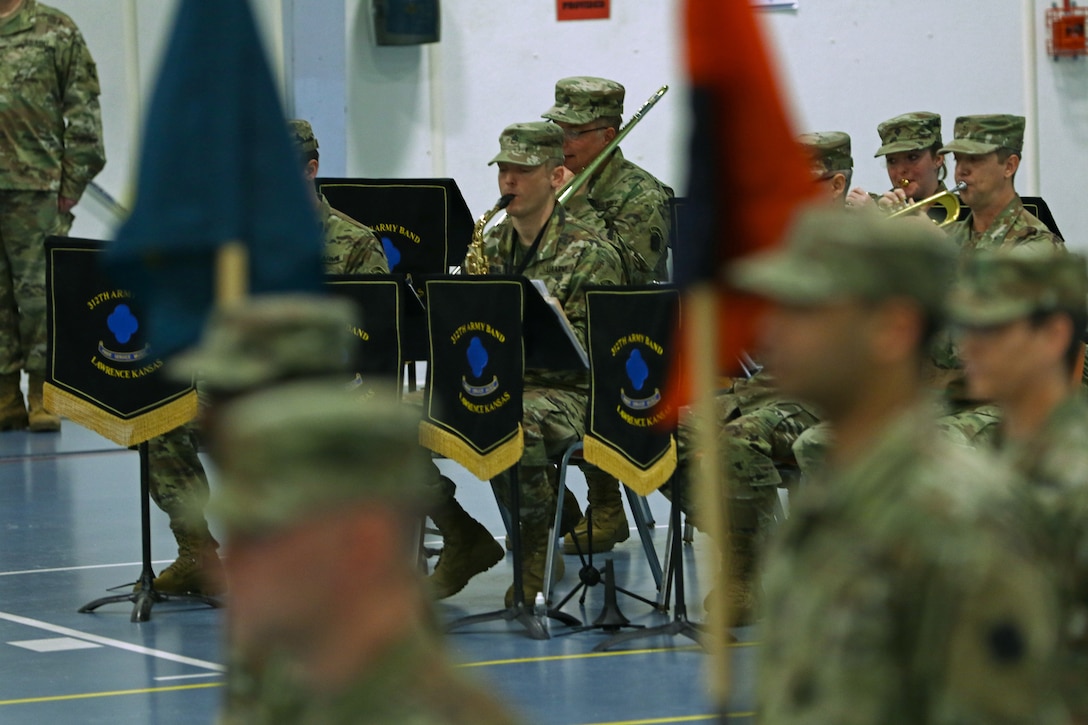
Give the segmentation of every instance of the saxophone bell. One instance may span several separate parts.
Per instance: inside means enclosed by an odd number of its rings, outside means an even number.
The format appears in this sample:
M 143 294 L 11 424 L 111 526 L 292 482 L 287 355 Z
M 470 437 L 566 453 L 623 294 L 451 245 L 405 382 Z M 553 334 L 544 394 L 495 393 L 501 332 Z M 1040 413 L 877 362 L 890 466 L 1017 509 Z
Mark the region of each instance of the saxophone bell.
M 462 274 L 475 275 L 485 275 L 489 272 L 483 250 L 484 234 L 487 227 L 494 217 L 505 209 L 515 198 L 515 194 L 503 194 L 493 207 L 482 215 L 476 222 L 473 229 L 472 240 L 467 250 L 462 270 Z

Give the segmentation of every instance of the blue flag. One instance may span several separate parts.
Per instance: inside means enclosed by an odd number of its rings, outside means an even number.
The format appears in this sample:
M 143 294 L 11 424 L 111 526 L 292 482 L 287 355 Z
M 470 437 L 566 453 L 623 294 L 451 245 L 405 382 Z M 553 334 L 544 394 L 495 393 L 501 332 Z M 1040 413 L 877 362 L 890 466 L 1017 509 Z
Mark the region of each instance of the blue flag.
M 249 292 L 322 291 L 322 235 L 315 206 L 305 186 L 301 160 L 288 135 L 286 122 L 247 0 L 182 0 L 147 117 L 135 208 L 107 252 L 108 272 L 118 285 L 134 292 L 147 316 L 149 338 L 161 357 L 194 343 L 214 302 L 216 252 L 225 242 L 239 241 L 249 249 Z

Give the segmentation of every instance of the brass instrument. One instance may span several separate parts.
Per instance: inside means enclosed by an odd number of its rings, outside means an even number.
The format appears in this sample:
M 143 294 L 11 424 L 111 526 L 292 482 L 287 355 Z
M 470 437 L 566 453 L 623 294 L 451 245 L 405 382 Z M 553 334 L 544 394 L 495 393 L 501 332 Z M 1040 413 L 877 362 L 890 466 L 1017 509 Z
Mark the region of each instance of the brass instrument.
M 557 191 L 557 201 L 561 204 L 565 204 L 588 181 L 601 165 L 607 161 L 611 154 L 633 128 L 669 89 L 668 85 L 664 85 L 655 92 L 631 117 L 628 122 L 618 131 L 616 135 L 588 165 Z
M 482 215 L 474 225 L 471 242 L 467 250 L 464 262 L 462 266 L 462 273 L 472 275 L 486 275 L 488 271 L 487 263 L 483 252 L 484 232 L 491 219 L 509 205 L 514 198 L 514 194 L 505 194 L 497 201 L 493 207 Z
M 668 86 L 664 85 L 653 94 L 631 117 L 616 135 L 588 165 L 559 189 L 556 194 L 558 204 L 564 204 L 583 186 L 609 157 L 623 139 L 668 90 Z M 479 218 L 474 227 L 472 240 L 467 251 L 462 273 L 471 275 L 487 274 L 487 266 L 483 256 L 483 236 L 488 224 L 494 220 L 496 224 L 502 222 L 502 217 L 494 219 L 513 200 L 513 195 L 504 195 L 493 208 Z
M 889 219 L 907 215 L 932 204 L 936 204 L 943 207 L 946 212 L 946 218 L 937 225 L 942 228 L 957 220 L 961 205 L 957 193 L 967 187 L 965 182 L 960 182 L 953 187 L 907 205 L 889 215 Z

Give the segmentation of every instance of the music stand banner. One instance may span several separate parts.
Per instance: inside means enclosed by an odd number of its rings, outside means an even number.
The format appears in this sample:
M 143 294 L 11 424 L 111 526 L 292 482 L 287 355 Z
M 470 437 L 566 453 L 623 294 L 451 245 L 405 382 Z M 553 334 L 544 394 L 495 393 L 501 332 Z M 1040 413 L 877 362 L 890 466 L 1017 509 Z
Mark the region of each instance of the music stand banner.
M 167 432 L 193 419 L 197 413 L 197 394 L 192 385 L 168 381 L 162 374 L 163 363 L 147 340 L 145 320 L 131 292 L 109 282 L 99 269 L 105 243 L 99 241 L 51 237 L 46 242 L 46 281 L 48 341 L 48 378 L 43 389 L 44 408 L 94 431 L 120 445 L 130 447 Z
M 355 372 L 358 379 L 364 382 L 372 378 L 400 380 L 402 364 L 405 359 L 402 347 L 402 322 L 404 314 L 404 280 L 389 275 L 336 275 L 327 278 L 326 283 L 330 293 L 350 299 L 357 305 L 361 316 L 352 327 L 352 333 L 357 341 Z
M 678 293 L 673 288 L 600 288 L 587 290 L 591 396 L 584 446 L 584 460 L 614 476 L 640 495 L 647 495 L 667 481 L 675 469 L 677 455 L 674 434 L 663 425 L 671 418 L 670 402 L 665 399 L 673 335 L 678 327 Z
M 320 189 L 332 206 L 373 229 L 382 242 L 391 272 L 409 275 L 446 274 L 451 266 L 460 266 L 472 236 L 473 217 L 454 179 L 376 179 L 324 178 L 316 180 Z
M 521 425 L 524 358 L 521 331 L 525 289 L 517 280 L 428 280 L 425 284 L 430 351 L 423 421 L 420 426 L 420 442 L 422 446 L 458 462 L 479 479 L 488 480 L 516 464 L 523 453 L 523 437 Z

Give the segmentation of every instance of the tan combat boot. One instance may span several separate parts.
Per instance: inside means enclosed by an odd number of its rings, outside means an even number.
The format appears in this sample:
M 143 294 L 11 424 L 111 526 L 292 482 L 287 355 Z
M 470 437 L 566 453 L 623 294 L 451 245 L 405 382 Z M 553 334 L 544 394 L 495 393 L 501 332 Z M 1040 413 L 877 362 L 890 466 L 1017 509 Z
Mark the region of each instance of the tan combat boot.
M 523 565 L 522 574 L 522 588 L 525 604 L 532 608 L 537 593 L 543 591 L 543 586 L 548 546 L 550 545 L 547 526 L 522 526 Z M 552 585 L 561 580 L 565 572 L 563 557 L 558 555 L 554 557 Z M 505 604 L 508 608 L 513 605 L 514 595 L 514 588 L 511 584 L 505 595 Z
M 28 416 L 20 386 L 20 372 L 0 375 L 0 431 L 23 430 L 28 426 Z
M 504 558 L 504 550 L 481 523 L 473 519 L 452 497 L 430 513 L 430 517 L 443 536 L 443 549 L 428 582 L 433 595 L 437 599 L 447 598 L 462 590 L 472 577 L 489 569 Z
M 588 552 L 588 535 L 587 522 L 592 510 L 593 536 L 593 553 L 610 552 L 616 544 L 627 540 L 630 536 L 629 526 L 623 504 L 620 483 L 612 476 L 597 469 L 588 469 L 584 471 L 588 487 L 588 500 L 587 515 L 564 540 L 564 554 L 577 554 L 580 549 L 583 554 Z M 577 537 L 578 543 L 576 547 L 573 537 Z
M 225 575 L 217 552 L 219 544 L 211 535 L 206 526 L 189 527 L 171 522 L 171 526 L 178 546 L 178 557 L 153 580 L 154 590 L 169 594 L 199 594 L 209 596 L 218 596 L 226 591 Z
M 33 432 L 55 432 L 60 430 L 61 420 L 59 416 L 45 410 L 43 406 L 43 386 L 44 380 L 41 375 L 30 373 L 29 379 L 27 399 L 29 410 L 28 416 L 29 424 L 29 430 Z

